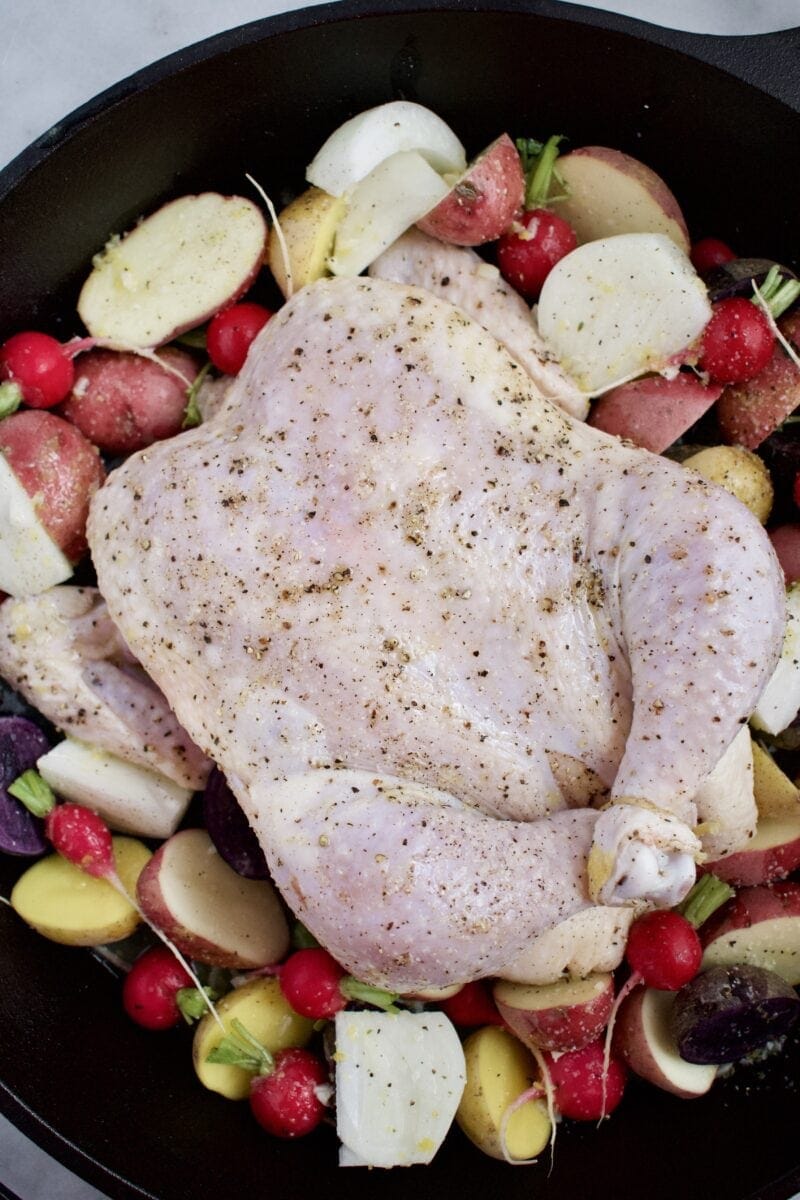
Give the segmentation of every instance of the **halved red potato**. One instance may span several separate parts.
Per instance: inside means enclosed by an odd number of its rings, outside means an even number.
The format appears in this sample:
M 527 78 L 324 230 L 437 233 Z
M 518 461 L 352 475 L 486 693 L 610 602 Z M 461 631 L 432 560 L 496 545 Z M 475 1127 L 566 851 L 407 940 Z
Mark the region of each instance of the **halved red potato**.
M 77 310 L 90 334 L 119 349 L 159 346 L 203 321 L 241 296 L 253 282 L 264 260 L 268 229 L 260 209 L 247 198 L 208 193 L 181 197 L 161 207 L 121 238 L 113 238 L 95 260 L 93 268 L 80 293 Z
M 787 523 L 768 530 L 769 536 L 783 572 L 787 587 L 800 579 L 800 523 Z
M 717 405 L 717 415 L 720 430 L 725 441 L 754 450 L 800 406 L 800 370 L 787 354 L 781 343 L 776 343 L 771 358 L 764 369 L 750 381 L 726 388 Z M 800 310 L 779 319 L 778 327 L 790 343 L 800 352 Z
M 494 984 L 494 999 L 500 1013 L 509 1027 L 524 1044 L 551 1051 L 565 1051 L 579 1048 L 592 1042 L 606 1026 L 613 1006 L 614 994 L 613 976 L 609 973 L 594 973 L 582 979 L 566 978 L 547 985 L 530 985 L 500 980 Z
M 477 245 L 499 238 L 523 207 L 525 180 L 518 152 L 510 137 L 504 133 L 481 153 L 468 167 L 445 198 L 416 224 L 422 231 L 446 243 L 467 246 Z
M 586 146 L 573 151 L 558 159 L 558 169 L 569 191 L 565 199 L 554 202 L 553 207 L 573 227 L 580 243 L 623 233 L 664 233 L 688 255 L 690 242 L 686 223 L 677 200 L 662 178 L 648 166 L 621 151 L 601 146 Z
M 753 886 L 783 879 L 800 865 L 800 814 L 785 813 L 760 818 L 754 836 L 744 848 L 714 862 L 706 863 L 704 869 L 735 886 Z
M 96 349 L 79 358 L 72 393 L 60 408 L 61 414 L 70 421 L 92 442 L 105 452 L 116 455 L 128 454 L 181 431 L 187 402 L 187 390 L 197 375 L 197 364 L 190 354 L 173 347 L 166 347 L 157 354 L 168 370 L 151 360 L 135 354 Z
M 36 513 L 44 529 L 71 562 L 76 562 L 86 550 L 85 529 L 90 500 L 105 478 L 105 471 L 97 449 L 75 426 L 54 413 L 41 410 L 21 410 L 0 421 L 0 448 L 16 478 L 32 501 Z
M 669 1030 L 669 1011 L 675 999 L 675 993 L 660 991 L 651 988 L 639 987 L 628 996 L 620 1007 L 613 1038 L 614 1050 L 634 1073 L 656 1086 L 684 1099 L 695 1098 L 708 1092 L 718 1072 L 716 1066 L 689 1063 L 680 1056 L 676 1043 Z
M 704 946 L 702 969 L 715 965 L 734 965 L 743 963 L 773 971 L 794 986 L 800 985 L 800 885 L 790 882 L 781 882 L 769 887 L 760 886 L 745 888 L 712 916 L 699 932 Z
M 185 955 L 212 965 L 249 969 L 280 961 L 289 947 L 289 933 L 284 913 L 272 884 L 268 881 L 247 879 L 237 874 L 219 855 L 205 829 L 184 829 L 175 834 L 162 844 L 140 876 L 136 896 L 145 915 L 171 938 Z
M 655 453 L 663 453 L 714 404 L 722 392 L 722 387 L 717 385 L 704 385 L 695 375 L 681 373 L 672 378 L 649 376 L 626 383 L 604 394 L 593 406 L 587 422 L 594 427 L 628 440 Z

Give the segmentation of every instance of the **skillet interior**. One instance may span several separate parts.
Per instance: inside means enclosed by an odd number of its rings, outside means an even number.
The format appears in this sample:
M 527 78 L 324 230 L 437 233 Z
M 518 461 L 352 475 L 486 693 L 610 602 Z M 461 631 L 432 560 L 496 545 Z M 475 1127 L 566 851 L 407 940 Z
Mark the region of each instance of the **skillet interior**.
M 713 233 L 748 251 L 796 262 L 800 166 L 797 158 L 800 113 L 715 68 L 625 31 L 645 28 L 620 19 L 587 24 L 585 11 L 573 22 L 555 5 L 541 5 L 543 13 L 469 11 L 453 0 L 448 11 L 368 16 L 361 2 L 263 22 L 185 52 L 125 83 L 44 139 L 0 177 L 0 333 L 31 323 L 71 332 L 76 283 L 105 239 L 169 196 L 210 188 L 242 190 L 250 170 L 278 202 L 302 186 L 303 167 L 328 132 L 352 112 L 394 97 L 416 99 L 444 115 L 474 153 L 506 127 L 513 135 L 565 132 L 574 144 L 599 143 L 627 150 L 663 173 L 683 204 L 694 235 Z M 766 1087 L 750 1078 L 749 1093 L 727 1087 L 689 1105 L 649 1089 L 632 1088 L 620 1115 L 598 1132 L 591 1125 L 561 1135 L 553 1170 L 512 1171 L 482 1156 L 455 1133 L 430 1169 L 388 1173 L 337 1172 L 332 1132 L 295 1147 L 263 1137 L 242 1109 L 202 1091 L 190 1071 L 187 1032 L 156 1039 L 130 1025 L 120 1012 L 117 982 L 86 953 L 43 942 L 0 905 L 0 944 L 5 972 L 0 997 L 0 1108 L 25 1131 L 110 1196 L 179 1200 L 192 1195 L 301 1197 L 323 1188 L 331 1198 L 353 1190 L 363 1195 L 453 1197 L 465 1192 L 516 1195 L 618 1197 L 787 1197 L 800 1187 L 800 1158 L 795 1145 L 800 1103 L 792 1083 L 798 1055 L 771 1072 Z M 20 864 L 0 861 L 0 892 L 6 896 Z

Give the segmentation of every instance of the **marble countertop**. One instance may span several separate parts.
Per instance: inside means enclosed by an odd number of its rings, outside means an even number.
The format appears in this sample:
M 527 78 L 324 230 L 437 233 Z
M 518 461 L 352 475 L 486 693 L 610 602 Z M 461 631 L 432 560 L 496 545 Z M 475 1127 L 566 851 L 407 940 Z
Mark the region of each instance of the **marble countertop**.
M 214 0 L 53 0 L 0 0 L 0 26 L 4 30 L 0 57 L 0 166 L 4 165 L 34 139 L 70 111 L 128 74 L 178 49 L 219 32 L 259 18 L 308 6 L 301 0 L 229 0 L 223 5 Z M 691 32 L 725 35 L 767 32 L 797 26 L 800 15 L 798 0 L 606 0 L 582 0 L 587 6 L 605 9 Z M 43 1153 L 0 1116 L 0 1183 L 23 1200 L 105 1200 L 101 1194 Z

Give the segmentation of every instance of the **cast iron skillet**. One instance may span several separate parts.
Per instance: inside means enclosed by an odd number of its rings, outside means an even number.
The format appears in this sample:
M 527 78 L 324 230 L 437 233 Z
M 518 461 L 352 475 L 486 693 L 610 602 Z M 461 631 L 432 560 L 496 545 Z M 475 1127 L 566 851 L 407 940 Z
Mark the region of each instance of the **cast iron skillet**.
M 715 233 L 742 250 L 797 262 L 800 201 L 800 85 L 796 68 L 800 30 L 754 40 L 692 37 L 568 5 L 491 0 L 479 12 L 457 0 L 443 0 L 434 11 L 417 11 L 413 2 L 349 1 L 256 23 L 179 53 L 112 89 L 49 132 L 0 175 L 0 335 L 31 324 L 72 333 L 75 290 L 91 256 L 107 238 L 168 197 L 209 187 L 240 191 L 250 170 L 279 201 L 302 186 L 303 168 L 327 133 L 351 113 L 393 97 L 413 98 L 442 113 L 475 152 L 502 131 L 540 136 L 564 131 L 574 144 L 599 143 L 627 150 L 665 175 L 683 204 L 694 236 Z M 332 1131 L 295 1146 L 271 1140 L 258 1131 L 245 1109 L 201 1090 L 189 1065 L 188 1031 L 158 1038 L 134 1028 L 120 1013 L 118 982 L 87 953 L 42 941 L 0 904 L 3 975 L 0 995 L 0 1109 L 52 1154 L 117 1200 L 211 1196 L 220 1200 L 269 1194 L 284 1199 L 316 1196 L 451 1197 L 505 1193 L 510 1197 L 624 1197 L 783 1200 L 800 1188 L 800 1100 L 792 1083 L 800 1054 L 691 1104 L 633 1085 L 619 1114 L 599 1131 L 592 1126 L 562 1130 L 553 1165 L 514 1171 L 479 1154 L 455 1131 L 431 1168 L 389 1172 L 338 1172 Z M 0 862 L 0 888 L 6 896 L 20 864 Z

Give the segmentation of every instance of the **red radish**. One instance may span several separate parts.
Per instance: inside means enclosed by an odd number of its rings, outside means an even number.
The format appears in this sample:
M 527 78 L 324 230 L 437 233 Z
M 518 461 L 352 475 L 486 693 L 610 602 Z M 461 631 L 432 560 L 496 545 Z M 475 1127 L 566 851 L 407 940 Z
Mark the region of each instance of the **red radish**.
M 54 806 L 45 819 L 45 832 L 57 852 L 84 872 L 95 877 L 116 879 L 116 868 L 114 860 L 111 834 L 105 822 L 95 813 L 81 805 L 70 803 Z
M 340 988 L 340 983 L 346 973 L 327 951 L 320 947 L 299 950 L 291 955 L 282 966 L 280 976 L 281 990 L 292 1008 L 299 1014 L 316 1020 L 331 1017 L 346 1006 L 347 1001 Z
M 470 1027 L 490 1024 L 505 1026 L 505 1022 L 489 992 L 486 984 L 482 981 L 473 981 L 465 985 L 453 996 L 441 1001 L 440 1007 L 456 1027 Z
M 46 334 L 34 331 L 25 331 L 11 336 L 0 348 L 0 378 L 10 381 L 18 386 L 21 400 L 31 408 L 50 408 L 61 402 L 68 394 L 72 386 L 74 374 L 71 352 L 54 338 Z
M 322 946 L 298 950 L 281 966 L 279 978 L 282 992 L 294 1011 L 313 1020 L 327 1019 L 344 1009 L 350 999 L 392 1011 L 396 995 L 360 982 L 348 974 Z
M 516 290 L 529 300 L 536 299 L 546 278 L 553 266 L 577 246 L 576 236 L 570 225 L 561 217 L 543 208 L 538 208 L 525 212 L 498 241 L 497 250 L 498 264 L 502 275 Z
M 248 302 L 234 305 L 217 313 L 209 324 L 206 336 L 206 348 L 213 365 L 225 374 L 236 375 L 244 364 L 249 348 L 258 333 L 272 315 L 269 310 L 255 303 Z
M 252 1080 L 249 1100 L 252 1112 L 259 1124 L 274 1136 L 290 1139 L 306 1135 L 316 1127 L 325 1115 L 326 1104 L 320 1099 L 320 1090 L 329 1084 L 324 1064 L 308 1050 L 301 1048 L 289 1048 L 278 1053 L 275 1057 L 274 1071 L 270 1074 L 259 1074 Z
M 324 1116 L 326 1104 L 325 1093 L 329 1086 L 327 1073 L 321 1061 L 309 1051 L 294 1046 L 273 1054 L 247 1030 L 240 1020 L 233 1018 L 228 1033 L 208 1055 L 206 1061 L 239 1067 L 253 1074 L 250 1086 L 250 1105 L 256 1120 L 273 1135 L 284 1138 L 295 1138 L 311 1132 Z
M 701 275 L 716 267 L 734 259 L 737 255 L 727 244 L 718 239 L 712 237 L 708 237 L 693 243 L 690 253 L 690 259 L 696 270 Z
M 182 1016 L 177 993 L 184 988 L 193 989 L 193 981 L 183 967 L 166 947 L 156 946 L 142 953 L 133 965 L 123 983 L 123 1005 L 128 1016 L 140 1026 L 154 1031 L 172 1028 L 180 1022 Z
M 713 304 L 712 316 L 702 335 L 699 365 L 717 383 L 734 384 L 753 379 L 767 364 L 772 356 L 774 336 L 765 312 L 743 297 L 733 297 Z
M 702 958 L 702 947 L 696 929 L 687 919 L 676 912 L 668 910 L 656 910 L 645 914 L 634 922 L 629 933 L 625 956 L 634 974 L 648 986 L 667 991 L 677 991 L 697 974 Z
M 548 1054 L 544 1055 L 552 1081 L 556 1107 L 564 1117 L 580 1120 L 598 1120 L 614 1111 L 622 1099 L 627 1077 L 626 1068 L 617 1058 L 610 1058 L 606 1067 L 604 1061 L 604 1043 L 599 1039 L 583 1047 L 554 1057 Z

